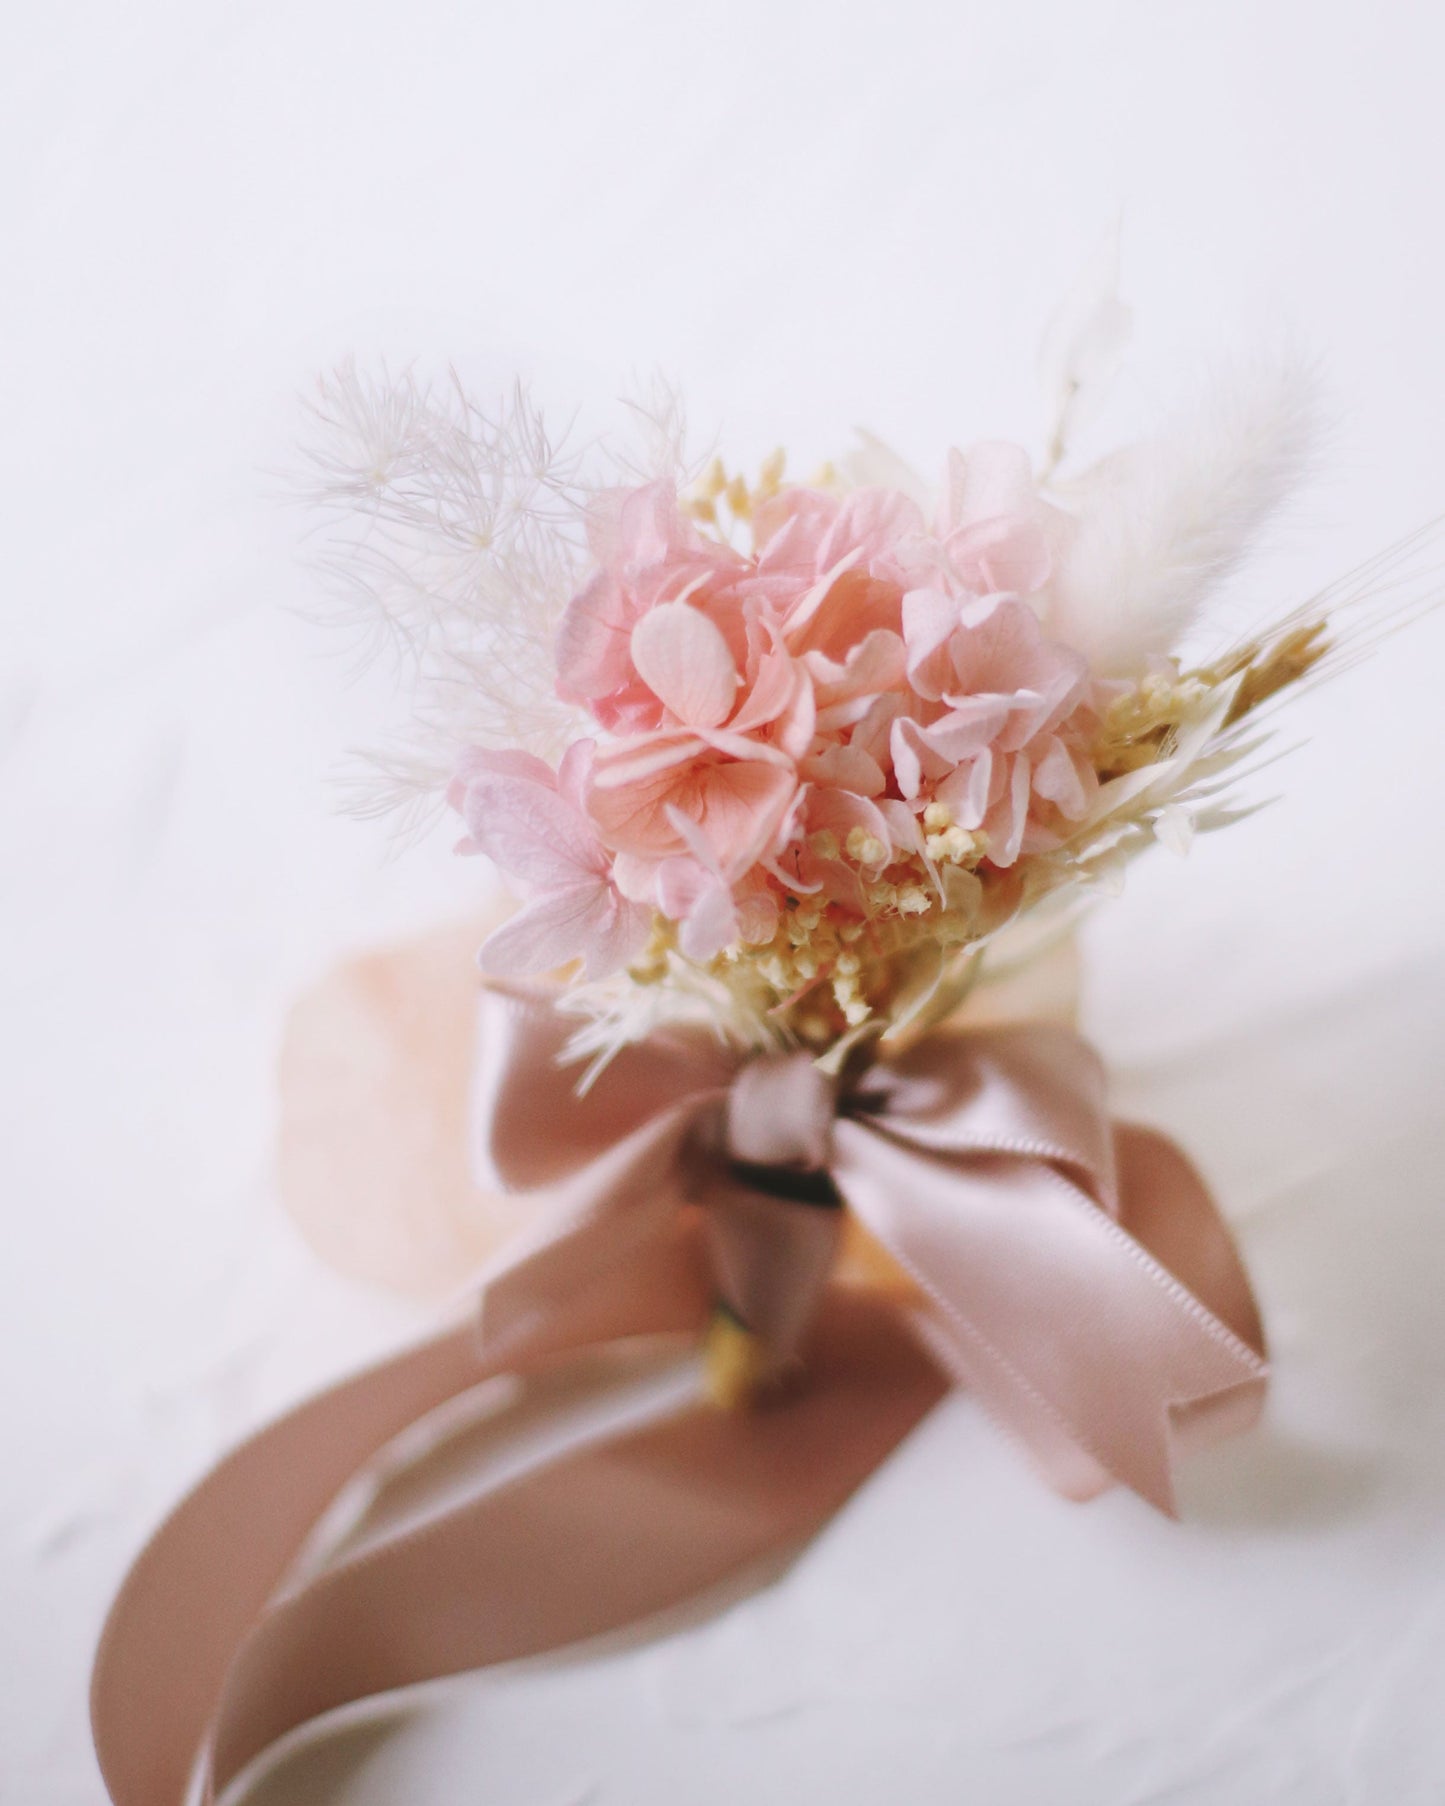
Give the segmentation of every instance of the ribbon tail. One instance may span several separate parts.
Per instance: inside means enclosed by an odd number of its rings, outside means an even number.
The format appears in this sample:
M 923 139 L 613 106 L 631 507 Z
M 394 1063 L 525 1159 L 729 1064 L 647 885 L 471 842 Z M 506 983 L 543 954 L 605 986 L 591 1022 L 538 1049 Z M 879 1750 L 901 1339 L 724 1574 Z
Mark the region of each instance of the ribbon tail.
M 1151 1250 L 1172 1254 L 1178 1264 L 1202 1242 L 1213 1259 L 1229 1236 L 1192 1167 L 1161 1138 L 1126 1134 L 1117 1151 L 1129 1162 L 1117 1222 L 1078 1184 L 1044 1161 L 1000 1154 L 949 1162 L 857 1122 L 839 1122 L 833 1175 L 855 1213 L 912 1277 L 927 1298 L 926 1328 L 934 1345 L 995 1416 L 1028 1446 L 1057 1487 L 1072 1496 L 1089 1496 L 1105 1478 L 1124 1483 L 1168 1515 L 1176 1514 L 1170 1454 L 1172 1414 L 1233 1397 L 1257 1397 L 1266 1373 L 1261 1345 L 1249 1341 Z M 1148 1246 L 1125 1226 L 1136 1222 L 1153 1237 Z
M 513 1323 L 513 1333 L 489 1349 L 472 1323 L 378 1365 L 307 1401 L 233 1451 L 176 1507 L 135 1562 L 112 1607 L 99 1646 L 92 1679 L 92 1727 L 100 1763 L 117 1806 L 179 1806 L 236 1648 L 287 1575 L 325 1509 L 367 1462 L 429 1412 L 504 1371 L 530 1371 L 573 1351 L 625 1338 L 693 1328 L 704 1319 L 707 1297 L 699 1234 L 673 1211 L 666 1230 L 641 1239 L 634 1266 L 603 1287 L 582 1287 L 557 1302 L 542 1319 Z
M 630 1624 L 688 1600 L 765 1557 L 794 1547 L 819 1529 L 940 1398 L 949 1383 L 892 1310 L 873 1300 L 842 1295 L 829 1299 L 817 1325 L 806 1388 L 746 1417 L 701 1406 L 573 1451 L 325 1572 L 309 1586 L 276 1602 L 235 1654 L 211 1734 L 213 1759 L 206 1787 L 218 1791 L 285 1732 L 351 1701 L 459 1672 L 539 1653 Z M 162 1687 L 136 1737 L 165 1739 L 182 1749 L 196 1726 L 175 1724 Z M 180 1793 L 119 1787 L 112 1776 L 116 1806 L 170 1806 Z M 184 1662 L 190 1649 L 180 1627 L 170 1625 L 148 1654 Z
M 443 1336 L 320 1394 L 234 1450 L 175 1509 L 138 1557 L 113 1604 L 100 1641 L 92 1678 L 92 1726 L 99 1762 L 116 1806 L 180 1806 L 234 1650 L 295 1559 L 321 1514 L 358 1468 L 416 1419 L 488 1377 L 470 1326 Z

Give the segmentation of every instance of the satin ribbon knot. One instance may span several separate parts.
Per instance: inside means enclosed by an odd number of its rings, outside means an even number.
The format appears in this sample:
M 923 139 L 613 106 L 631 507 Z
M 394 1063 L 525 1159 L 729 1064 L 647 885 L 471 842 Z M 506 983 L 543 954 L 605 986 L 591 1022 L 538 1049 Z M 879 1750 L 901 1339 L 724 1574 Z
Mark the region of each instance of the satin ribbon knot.
M 803 1054 L 742 1056 L 700 1032 L 669 1031 L 621 1051 L 582 1099 L 563 1057 L 569 1026 L 541 996 L 493 995 L 484 1006 L 478 1121 L 483 1182 L 553 1194 L 528 1240 L 510 1248 L 483 1278 L 483 1334 L 499 1355 L 639 1291 L 669 1328 L 703 1323 L 715 1292 L 766 1345 L 775 1367 L 798 1352 L 833 1268 L 843 1224 L 834 1199 L 915 1288 L 909 1319 L 941 1365 L 1027 1446 L 1061 1492 L 1085 1498 L 1117 1480 L 1172 1514 L 1171 1433 L 1215 1421 L 1234 1427 L 1258 1409 L 1265 1375 L 1262 1333 L 1252 1295 L 1227 1230 L 1193 1167 L 1162 1135 L 1110 1121 L 1102 1062 L 1074 1032 L 1048 1023 L 931 1036 L 897 1059 L 874 1062 L 838 1084 Z

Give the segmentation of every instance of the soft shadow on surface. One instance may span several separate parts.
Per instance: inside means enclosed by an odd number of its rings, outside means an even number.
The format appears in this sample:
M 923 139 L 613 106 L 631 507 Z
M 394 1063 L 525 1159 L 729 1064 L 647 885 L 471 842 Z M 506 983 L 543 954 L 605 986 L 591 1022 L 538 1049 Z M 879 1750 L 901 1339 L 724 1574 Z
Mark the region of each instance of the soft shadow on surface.
M 1184 1520 L 1224 1531 L 1269 1529 L 1302 1530 L 1327 1528 L 1360 1515 L 1382 1494 L 1384 1479 L 1379 1462 L 1359 1455 L 1312 1445 L 1271 1428 L 1261 1428 L 1204 1457 L 1194 1456 L 1182 1470 L 1181 1505 Z
M 325 1729 L 307 1727 L 265 1753 L 254 1769 L 243 1773 L 221 1798 L 220 1806 L 324 1806 L 344 1798 L 395 1735 L 425 1717 L 426 1703 L 420 1696 L 369 1704 L 325 1720 Z
M 1136 1099 L 1199 1158 L 1234 1222 L 1264 1316 L 1272 1367 L 1270 1398 L 1261 1428 L 1180 1462 L 1181 1501 L 1184 1518 L 1228 1531 L 1311 1531 L 1407 1508 L 1445 1510 L 1445 1373 L 1445 1344 L 1439 1300 L 1445 1293 L 1445 1243 L 1439 1230 L 1445 1131 L 1438 1084 L 1445 1067 L 1445 962 L 1406 963 L 1336 997 L 1262 1019 L 1255 1027 L 1129 1075 Z
M 717 1617 L 778 1581 L 802 1552 L 798 1548 L 774 1554 L 687 1601 L 638 1622 L 543 1655 L 422 1684 L 401 1693 L 358 1702 L 304 1725 L 266 1752 L 226 1790 L 218 1806 L 334 1806 L 353 1798 L 391 1798 L 388 1754 L 416 1728 L 424 1731 L 448 1698 L 475 1688 L 479 1673 L 495 1676 L 572 1668 L 673 1636 Z M 591 1791 L 585 1788 L 556 1800 L 556 1806 L 583 1806 Z M 394 1806 L 421 1806 L 423 1802 L 397 1798 Z M 533 1795 L 525 1795 L 525 1806 L 533 1806 Z M 554 1806 L 553 1796 L 547 1795 L 544 1806 Z

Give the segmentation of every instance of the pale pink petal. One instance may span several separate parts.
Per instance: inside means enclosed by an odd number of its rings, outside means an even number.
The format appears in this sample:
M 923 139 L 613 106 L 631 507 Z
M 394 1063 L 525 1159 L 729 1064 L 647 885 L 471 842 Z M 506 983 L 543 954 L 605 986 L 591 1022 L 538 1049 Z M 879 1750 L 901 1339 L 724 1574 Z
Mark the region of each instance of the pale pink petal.
M 738 939 L 748 945 L 763 945 L 771 940 L 777 929 L 780 913 L 777 899 L 768 891 L 756 891 L 742 894 L 736 901 Z
M 960 580 L 978 589 L 1028 595 L 1043 587 L 1051 574 L 1052 558 L 1048 539 L 1042 527 L 1031 521 L 1003 518 L 964 527 L 944 541 L 949 565 Z
M 872 703 L 854 728 L 850 738 L 850 744 L 868 752 L 880 766 L 886 766 L 890 758 L 890 734 L 893 723 L 906 711 L 907 703 L 905 697 L 895 694 L 885 694 Z
M 936 787 L 935 794 L 937 800 L 947 805 L 954 823 L 965 830 L 974 831 L 982 826 L 994 797 L 995 786 L 1003 770 L 1003 762 L 995 758 L 991 749 L 986 749 L 975 758 L 961 764 Z
M 1051 554 L 1044 526 L 1044 510 L 1037 493 L 1027 453 L 1020 447 L 1000 442 L 984 442 L 965 453 L 951 452 L 938 526 L 948 564 L 958 579 L 976 589 L 1030 594 L 1046 582 L 1051 570 Z
M 717 878 L 710 876 L 692 902 L 680 924 L 677 945 L 685 958 L 700 963 L 709 960 L 738 939 L 738 923 L 736 910 L 730 889 Z
M 629 651 L 632 615 L 625 592 L 612 573 L 605 570 L 597 574 L 569 601 L 558 631 L 555 653 L 558 693 L 565 698 L 580 701 L 596 701 L 623 687 L 632 673 Z
M 668 807 L 676 807 L 701 829 L 711 847 L 731 861 L 752 864 L 774 841 L 796 794 L 797 780 L 790 763 L 756 757 L 734 761 L 698 758 L 661 769 L 645 779 L 618 785 L 604 784 L 602 761 L 589 800 L 589 810 L 606 843 L 616 850 L 648 858 L 661 858 L 688 850 L 667 816 Z
M 446 792 L 446 803 L 458 813 L 462 813 L 467 787 L 474 778 L 485 776 L 515 777 L 554 790 L 558 787 L 558 780 L 552 769 L 536 756 L 519 750 L 471 747 L 464 750 L 458 760 Z
M 918 695 L 936 700 L 949 686 L 954 674 L 947 646 L 960 621 L 959 602 L 938 588 L 924 588 L 905 593 L 902 602 L 903 634 L 907 651 L 906 671 L 909 682 Z
M 589 794 L 589 810 L 596 819 L 594 804 L 597 791 L 620 789 L 651 783 L 661 774 L 693 760 L 707 749 L 707 742 L 685 729 L 641 736 L 600 747 L 593 768 L 592 788 Z
M 922 734 L 934 751 L 951 763 L 976 755 L 999 737 L 1014 711 L 1015 698 L 985 694 L 948 699 L 952 705 L 950 712 L 929 725 Z
M 874 716 L 877 705 L 883 698 L 865 693 L 817 709 L 815 721 L 816 733 L 826 736 L 840 736 Z M 891 696 L 900 710 L 904 705 L 904 698 L 894 693 L 884 693 Z M 856 744 L 859 737 L 855 734 L 852 738 Z
M 839 513 L 841 504 L 837 497 L 818 490 L 789 485 L 755 511 L 753 523 L 754 543 L 758 546 L 762 567 L 805 567 L 811 570 L 818 569 L 818 549 Z
M 531 902 L 489 937 L 478 954 L 483 971 L 495 976 L 526 976 L 553 969 L 581 958 L 587 978 L 600 978 L 626 964 L 643 950 L 651 930 L 651 910 L 621 898 L 609 884 L 601 882 L 593 885 L 577 885 Z
M 595 761 L 596 745 L 591 739 L 582 739 L 569 746 L 560 760 L 555 780 L 558 793 L 585 820 L 585 802 Z
M 682 724 L 709 729 L 721 725 L 732 708 L 739 680 L 733 657 L 720 630 L 704 614 L 684 603 L 661 604 L 642 617 L 632 631 L 630 646 L 632 662 L 644 682 Z
M 612 883 L 623 898 L 640 903 L 652 903 L 655 899 L 659 860 L 654 856 L 643 856 L 623 851 L 614 854 L 612 864 Z
M 757 666 L 746 696 L 730 724 L 733 732 L 750 733 L 773 722 L 793 704 L 798 688 L 806 680 L 787 651 L 777 647 L 757 655 Z
M 799 681 L 785 710 L 779 715 L 774 728 L 778 748 L 784 756 L 795 761 L 803 757 L 812 741 L 817 728 L 817 707 L 814 689 L 810 681 L 800 673 Z
M 844 846 L 853 828 L 861 829 L 868 838 L 879 842 L 886 850 L 885 858 L 875 863 L 886 864 L 897 841 L 882 804 L 849 790 L 834 788 L 817 788 L 809 791 L 806 808 L 807 830 L 811 834 L 829 829 Z
M 869 797 L 881 796 L 886 784 L 884 772 L 870 754 L 861 748 L 843 744 L 828 745 L 804 761 L 799 767 L 802 775 L 816 785 L 841 789 Z
M 822 573 L 791 609 L 785 623 L 786 638 L 790 646 L 801 647 L 805 642 L 806 632 L 839 581 L 860 562 L 862 555 L 861 547 L 847 551 Z
M 945 536 L 959 528 L 1003 516 L 1031 518 L 1037 510 L 1037 493 L 1028 454 L 1022 447 L 1002 441 L 986 441 L 973 445 L 966 454 L 954 448 L 949 454 L 939 533 Z
M 592 885 L 575 885 L 530 902 L 485 941 L 478 958 L 484 972 L 496 976 L 524 976 L 546 971 L 580 957 L 600 924 L 615 908 L 607 885 L 601 880 Z
M 1002 868 L 1011 867 L 1018 858 L 1028 821 L 1028 809 L 1031 786 L 1030 762 L 1026 752 L 1014 756 L 1008 781 L 1003 793 L 991 809 L 983 825 L 988 838 L 987 856 L 991 863 Z
M 1056 805 L 1065 816 L 1072 820 L 1079 820 L 1086 814 L 1098 786 L 1092 766 L 1072 753 L 1060 739 L 1054 737 L 1047 744 L 1047 748 L 1035 767 L 1032 780 L 1034 792 Z
M 916 503 L 893 488 L 871 487 L 853 490 L 845 496 L 842 507 L 821 542 L 818 554 L 819 563 L 825 565 L 856 549 L 869 564 L 881 558 L 900 541 L 922 533 L 925 519 Z
M 606 854 L 589 823 L 553 790 L 534 782 L 484 774 L 467 785 L 462 808 L 472 842 L 501 869 L 530 887 L 553 890 L 606 874 Z
M 676 922 L 686 918 L 707 888 L 717 882 L 717 874 L 692 857 L 676 856 L 663 860 L 655 869 L 655 892 L 658 909 L 670 920 Z
M 887 837 L 895 848 L 903 852 L 915 852 L 923 856 L 925 849 L 924 838 L 916 816 L 909 804 L 897 799 L 883 798 L 875 804 L 885 824 Z
M 905 677 L 906 659 L 904 644 L 899 635 L 885 629 L 873 629 L 851 648 L 843 660 L 836 660 L 817 650 L 804 653 L 804 662 L 813 679 L 820 701 L 829 702 L 848 697 L 872 696 L 899 686 Z
M 894 774 L 903 797 L 911 798 L 917 795 L 924 778 L 935 779 L 941 777 L 951 769 L 952 761 L 939 754 L 929 741 L 926 730 L 913 720 L 905 717 L 894 721 L 890 733 L 890 751 Z

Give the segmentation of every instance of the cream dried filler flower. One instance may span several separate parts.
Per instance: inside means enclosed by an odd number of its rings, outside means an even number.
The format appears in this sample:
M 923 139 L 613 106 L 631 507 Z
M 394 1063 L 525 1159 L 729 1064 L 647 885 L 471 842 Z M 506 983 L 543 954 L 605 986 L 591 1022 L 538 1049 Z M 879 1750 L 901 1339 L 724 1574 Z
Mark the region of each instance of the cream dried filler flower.
M 416 680 L 412 744 L 387 761 L 394 796 L 444 795 L 466 826 L 462 850 L 487 854 L 520 897 L 520 909 L 481 949 L 487 972 L 513 978 L 564 969 L 572 979 L 562 1004 L 580 1017 L 573 1051 L 598 1061 L 670 1017 L 704 1018 L 744 1044 L 805 1046 L 836 1066 L 861 1039 L 914 1031 L 955 1007 L 999 931 L 1028 913 L 1086 895 L 1154 841 L 1175 845 L 1240 817 L 1232 788 L 1265 744 L 1268 706 L 1357 647 L 1370 599 L 1410 611 L 1421 544 L 1409 542 L 1318 601 L 1197 663 L 1183 660 L 1179 645 L 1304 466 L 1311 410 L 1307 385 L 1290 368 L 1220 387 L 1196 419 L 1069 477 L 1068 438 L 1083 392 L 1121 334 L 1119 305 L 1107 293 L 1085 313 L 1056 361 L 1060 406 L 1042 468 L 1019 446 L 988 441 L 950 454 L 934 492 L 876 442 L 809 482 L 790 481 L 780 452 L 750 482 L 718 461 L 685 477 L 675 404 L 655 409 L 652 463 L 599 483 L 555 448 L 523 393 L 489 417 L 461 393 L 338 372 L 317 398 L 313 493 L 342 523 L 322 556 L 353 618 L 382 629 Z

